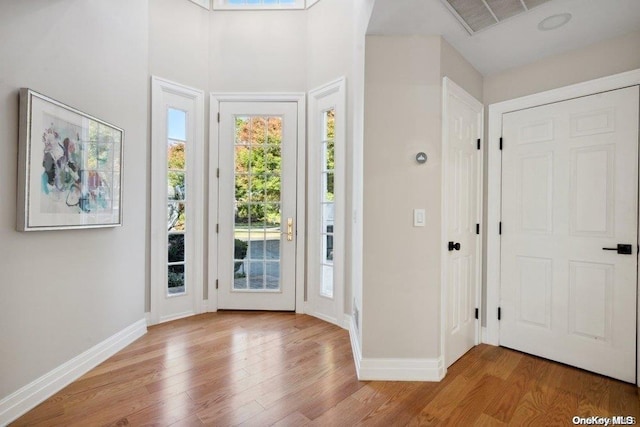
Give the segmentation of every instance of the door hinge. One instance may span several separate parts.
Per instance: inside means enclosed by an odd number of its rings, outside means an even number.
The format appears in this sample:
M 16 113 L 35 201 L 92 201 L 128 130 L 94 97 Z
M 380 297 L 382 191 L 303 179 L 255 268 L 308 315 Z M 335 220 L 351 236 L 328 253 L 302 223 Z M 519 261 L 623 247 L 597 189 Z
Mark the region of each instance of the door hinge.
M 476 224 L 476 234 L 479 235 L 480 233 L 480 224 Z
M 219 178 L 220 176 L 220 170 L 221 169 L 217 168 L 216 173 L 216 177 Z
M 499 222 L 499 235 L 503 234 L 502 233 L 502 222 Z
M 220 112 L 218 112 L 217 115 L 217 122 L 220 123 Z
M 215 284 L 217 285 L 215 286 L 217 290 L 219 287 L 219 281 L 217 278 Z
M 503 139 L 504 138 L 500 137 L 499 144 L 499 149 L 502 150 L 503 150 Z
M 497 312 L 497 316 L 498 320 L 501 320 L 501 307 L 498 307 Z
M 479 137 L 477 140 L 477 150 L 480 150 L 481 148 L 481 140 Z
M 477 308 L 475 308 L 475 319 L 479 319 L 479 309 Z
M 219 224 L 216 224 L 216 233 L 219 233 Z

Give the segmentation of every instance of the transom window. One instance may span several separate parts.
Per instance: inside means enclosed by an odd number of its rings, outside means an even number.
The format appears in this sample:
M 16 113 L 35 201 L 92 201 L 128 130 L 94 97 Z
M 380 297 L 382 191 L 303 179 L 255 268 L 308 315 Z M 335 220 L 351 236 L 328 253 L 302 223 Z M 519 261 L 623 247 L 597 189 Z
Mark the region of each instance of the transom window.
M 214 10 L 215 9 L 238 10 L 271 9 L 304 9 L 308 8 L 320 0 L 212 0 Z M 208 7 L 205 4 L 209 1 L 207 0 L 191 0 L 204 7 Z

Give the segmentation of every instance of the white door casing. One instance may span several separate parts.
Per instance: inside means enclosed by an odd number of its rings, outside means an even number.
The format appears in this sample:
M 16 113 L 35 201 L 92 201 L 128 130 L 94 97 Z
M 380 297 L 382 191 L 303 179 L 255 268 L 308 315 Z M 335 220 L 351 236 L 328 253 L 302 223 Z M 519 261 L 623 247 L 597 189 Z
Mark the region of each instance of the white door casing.
M 503 121 L 502 232 L 500 344 L 506 346 L 630 382 L 635 382 L 636 342 L 637 225 L 638 151 L 638 86 L 504 114 Z M 631 244 L 632 255 L 623 255 L 602 248 L 615 247 L 618 243 Z
M 476 316 L 476 308 L 479 312 L 482 254 L 480 227 L 482 216 L 482 158 L 481 141 L 483 129 L 483 105 L 451 80 L 445 77 L 443 83 L 443 206 L 442 297 L 443 347 L 445 366 L 448 367 L 479 342 L 479 333 L 480 323 Z
M 296 307 L 296 262 L 299 240 L 297 181 L 298 133 L 298 102 L 241 102 L 224 101 L 219 103 L 219 161 L 218 218 L 217 278 L 218 284 L 217 307 L 223 309 L 280 310 L 293 311 Z M 254 186 L 244 197 L 237 197 L 235 181 L 241 174 L 249 171 L 236 171 L 235 160 L 240 150 L 253 150 L 251 156 L 264 152 L 281 159 L 281 172 L 268 170 L 280 187 L 279 193 L 275 196 L 266 196 Z M 246 141 L 236 138 L 236 124 L 238 120 L 247 120 L 258 127 L 264 117 L 270 125 L 271 121 L 281 123 L 281 143 L 268 145 L 256 145 L 256 141 Z M 242 216 L 243 209 L 250 210 L 261 206 L 280 218 L 281 223 L 279 227 L 257 225 L 253 219 L 246 231 L 236 226 L 236 217 Z M 235 237 L 246 242 L 247 251 L 244 259 L 234 259 Z M 263 283 L 263 290 L 258 290 L 259 282 Z
M 637 69 L 568 86 L 493 104 L 488 107 L 488 138 L 486 146 L 487 156 L 487 188 L 486 192 L 487 202 L 486 237 L 486 310 L 483 318 L 482 341 L 488 344 L 499 345 L 499 329 L 498 312 L 500 292 L 500 246 L 499 223 L 501 219 L 501 152 L 499 148 L 499 140 L 502 134 L 502 118 L 505 113 L 603 92 L 640 84 L 640 69 Z M 640 340 L 636 340 L 636 364 L 640 367 Z M 636 318 L 640 321 L 640 293 L 638 294 Z
M 200 313 L 202 309 L 203 297 L 203 228 L 204 218 L 203 211 L 204 203 L 203 190 L 204 174 L 203 161 L 204 139 L 204 92 L 157 77 L 152 77 L 152 161 L 151 172 L 152 176 L 151 209 L 151 281 L 150 297 L 151 309 L 149 323 L 153 324 L 172 320 Z M 167 185 L 168 167 L 169 109 L 185 112 L 185 172 L 184 185 L 188 192 L 188 197 L 175 197 L 184 200 L 186 219 L 186 228 L 184 232 L 184 273 L 185 287 L 184 292 L 174 293 L 168 292 L 167 220 L 168 210 L 168 190 Z
M 309 92 L 308 146 L 308 163 L 307 210 L 308 214 L 307 243 L 307 305 L 304 312 L 343 327 L 348 327 L 344 313 L 344 277 L 345 195 L 346 126 L 346 82 L 344 77 Z M 334 178 L 333 194 L 332 255 L 332 265 L 328 267 L 322 265 L 327 250 L 326 235 L 322 235 L 323 231 L 323 208 L 326 204 L 323 180 L 326 176 L 325 152 L 328 144 L 325 133 L 327 125 L 326 120 L 327 112 L 332 112 L 335 125 L 333 140 L 334 165 L 332 171 Z M 322 290 L 322 279 L 327 279 L 332 289 L 332 296 Z

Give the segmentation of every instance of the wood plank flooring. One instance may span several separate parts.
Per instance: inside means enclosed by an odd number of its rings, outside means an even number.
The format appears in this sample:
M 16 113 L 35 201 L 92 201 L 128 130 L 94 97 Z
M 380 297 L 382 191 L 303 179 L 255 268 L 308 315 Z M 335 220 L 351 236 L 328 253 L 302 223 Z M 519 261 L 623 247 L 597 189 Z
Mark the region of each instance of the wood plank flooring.
M 381 426 L 476 425 L 529 425 L 538 426 L 571 425 L 573 416 L 633 416 L 640 420 L 640 401 L 637 387 L 611 379 L 507 349 L 483 345 L 477 346 L 451 366 L 445 379 L 439 383 L 417 382 L 377 382 L 357 380 L 347 331 L 308 316 L 283 313 L 220 312 L 198 316 L 152 327 L 146 335 L 14 422 L 14 426 L 139 426 L 146 425 L 199 426 L 203 425 L 282 426 L 332 426 L 377 425 Z

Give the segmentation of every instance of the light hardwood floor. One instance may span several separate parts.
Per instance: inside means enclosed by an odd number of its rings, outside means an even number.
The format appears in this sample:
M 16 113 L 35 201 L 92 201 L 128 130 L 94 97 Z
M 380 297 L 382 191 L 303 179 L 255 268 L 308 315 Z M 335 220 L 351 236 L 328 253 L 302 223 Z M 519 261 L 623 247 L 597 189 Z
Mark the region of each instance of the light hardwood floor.
M 173 425 L 180 426 L 214 425 L 279 426 L 347 426 L 363 424 L 384 426 L 425 425 L 532 425 L 537 426 L 572 425 L 572 417 L 626 415 L 640 417 L 638 387 L 507 349 L 483 345 L 477 346 L 451 366 L 445 379 L 438 383 L 416 382 L 374 382 L 357 380 L 347 331 L 308 316 L 282 313 L 220 313 L 196 316 L 149 328 L 148 334 L 91 371 L 16 421 L 15 426 Z

